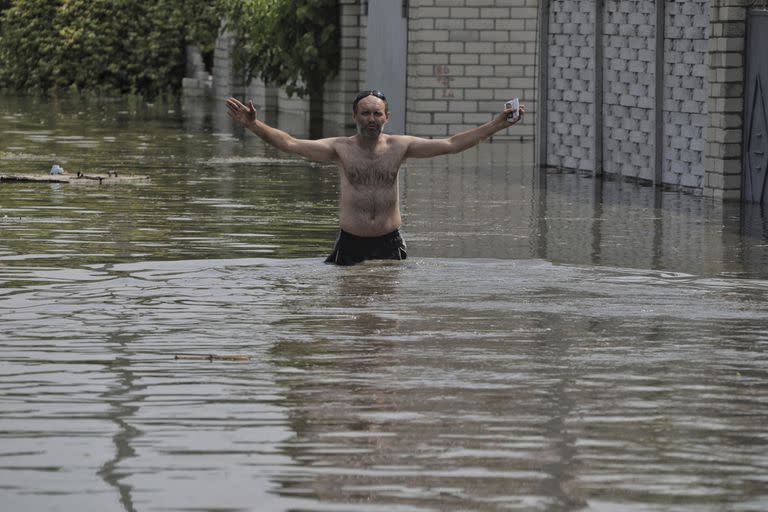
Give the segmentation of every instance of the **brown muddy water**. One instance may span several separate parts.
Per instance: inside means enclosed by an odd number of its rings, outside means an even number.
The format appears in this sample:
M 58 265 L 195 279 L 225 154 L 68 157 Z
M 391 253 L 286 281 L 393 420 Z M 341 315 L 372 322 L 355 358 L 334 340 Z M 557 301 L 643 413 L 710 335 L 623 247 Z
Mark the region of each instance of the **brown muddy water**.
M 335 169 L 279 154 L 232 127 L 217 103 L 147 104 L 135 100 L 57 101 L 0 98 L 0 173 L 46 172 L 56 162 L 69 171 L 144 173 L 152 178 L 146 185 L 96 186 L 2 183 L 0 189 L 0 502 L 1 510 L 188 511 L 440 511 L 451 510 L 760 511 L 768 507 L 768 223 L 762 210 L 628 184 L 534 170 L 531 144 L 494 141 L 460 156 L 408 163 L 400 178 L 408 261 L 339 268 L 322 264 L 336 233 L 337 178 Z M 175 359 L 175 355 L 235 356 L 236 360 Z

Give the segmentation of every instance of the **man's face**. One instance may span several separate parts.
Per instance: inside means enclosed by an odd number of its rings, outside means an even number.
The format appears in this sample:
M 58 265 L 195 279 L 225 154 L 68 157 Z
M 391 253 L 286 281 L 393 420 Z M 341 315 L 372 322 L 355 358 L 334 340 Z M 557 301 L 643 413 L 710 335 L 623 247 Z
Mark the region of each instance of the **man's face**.
M 377 138 L 381 133 L 384 125 L 389 119 L 389 114 L 386 110 L 386 102 L 376 96 L 367 96 L 359 101 L 355 112 L 353 112 L 353 119 L 356 124 L 358 133 L 364 137 Z

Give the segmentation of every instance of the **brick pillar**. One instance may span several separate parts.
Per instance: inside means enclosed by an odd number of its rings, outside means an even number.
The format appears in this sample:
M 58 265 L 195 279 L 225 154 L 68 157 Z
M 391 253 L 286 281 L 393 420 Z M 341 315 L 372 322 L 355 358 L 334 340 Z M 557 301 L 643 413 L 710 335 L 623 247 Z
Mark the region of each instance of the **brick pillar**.
M 233 95 L 242 95 L 242 80 L 237 78 L 232 57 L 232 52 L 236 43 L 234 34 L 229 31 L 223 30 L 225 23 L 223 19 L 221 25 L 222 29 L 217 39 L 214 51 L 213 76 L 213 89 L 215 97 L 220 98 L 227 97 Z
M 340 134 L 345 131 L 349 131 L 351 123 L 351 102 L 359 91 L 361 76 L 361 69 L 360 60 L 365 54 L 362 42 L 365 29 L 364 8 L 358 0 L 339 0 L 340 10 L 340 41 L 341 61 L 338 75 L 326 84 L 324 111 L 324 116 L 326 120 L 324 130 L 329 135 Z
M 251 80 L 247 84 L 244 72 L 236 68 L 233 57 L 234 48 L 237 43 L 236 36 L 231 32 L 224 29 L 226 21 L 222 20 L 220 34 L 216 41 L 214 52 L 214 59 L 212 75 L 212 87 L 214 97 L 218 99 L 233 96 L 245 101 L 252 99 L 257 108 L 261 111 L 274 109 L 276 105 L 274 99 L 275 92 L 272 88 L 266 87 L 261 80 Z
M 742 142 L 744 75 L 744 47 L 746 27 L 746 11 L 743 0 L 720 0 L 711 2 L 710 13 L 708 122 L 707 141 L 707 155 L 705 167 L 704 194 L 718 199 L 739 199 L 741 194 L 742 178 Z

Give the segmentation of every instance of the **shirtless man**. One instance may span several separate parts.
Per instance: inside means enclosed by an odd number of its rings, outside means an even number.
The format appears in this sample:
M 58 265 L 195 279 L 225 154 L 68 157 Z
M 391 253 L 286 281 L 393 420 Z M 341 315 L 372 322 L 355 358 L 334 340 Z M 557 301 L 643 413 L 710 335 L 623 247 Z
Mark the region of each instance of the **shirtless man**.
M 386 97 L 379 91 L 363 91 L 353 101 L 352 117 L 358 133 L 350 137 L 335 137 L 316 140 L 297 139 L 285 132 L 272 127 L 257 119 L 256 110 L 251 100 L 247 106 L 235 98 L 227 99 L 228 116 L 276 148 L 317 162 L 334 162 L 340 170 L 340 232 L 333 251 L 325 262 L 343 265 L 352 265 L 368 259 L 406 259 L 405 244 L 399 232 L 401 221 L 399 202 L 398 174 L 401 166 L 408 158 L 426 158 L 461 152 L 476 145 L 493 134 L 518 122 L 525 110 L 520 106 L 518 115 L 509 122 L 508 117 L 513 111 L 507 108 L 489 122 L 444 139 L 428 139 L 403 135 L 388 135 L 381 131 L 390 118 Z

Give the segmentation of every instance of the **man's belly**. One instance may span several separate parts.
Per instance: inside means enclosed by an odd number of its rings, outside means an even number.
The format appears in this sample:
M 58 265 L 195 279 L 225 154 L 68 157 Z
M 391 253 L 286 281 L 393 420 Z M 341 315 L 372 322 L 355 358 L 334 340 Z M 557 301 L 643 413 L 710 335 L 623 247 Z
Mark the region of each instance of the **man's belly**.
M 400 227 L 401 221 L 398 197 L 395 193 L 394 198 L 390 195 L 370 194 L 352 194 L 342 195 L 339 218 L 340 228 L 349 233 L 359 236 L 380 236 L 391 232 Z

